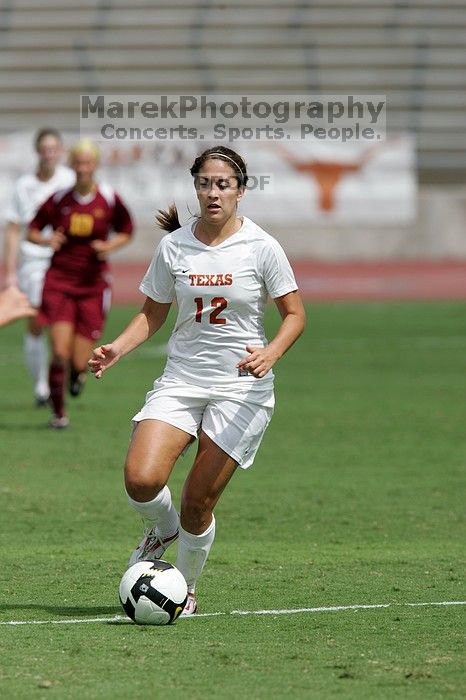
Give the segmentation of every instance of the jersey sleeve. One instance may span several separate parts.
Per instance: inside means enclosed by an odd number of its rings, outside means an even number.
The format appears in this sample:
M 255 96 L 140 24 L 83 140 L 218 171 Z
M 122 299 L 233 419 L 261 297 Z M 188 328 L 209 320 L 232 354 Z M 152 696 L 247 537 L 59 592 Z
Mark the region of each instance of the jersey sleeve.
M 298 289 L 293 271 L 284 251 L 280 244 L 274 239 L 272 239 L 265 244 L 259 254 L 259 270 L 263 278 L 268 294 L 273 298 L 277 298 Z
M 5 218 L 8 222 L 16 224 L 26 224 L 29 222 L 24 220 L 24 216 L 21 204 L 21 198 L 19 188 L 19 184 L 17 183 L 14 189 L 13 195 L 5 214 Z
M 155 251 L 154 256 L 146 273 L 144 276 L 139 288 L 141 292 L 155 301 L 162 303 L 171 303 L 175 297 L 175 279 L 172 273 L 168 257 L 168 252 L 163 239 Z
M 134 227 L 131 215 L 129 211 L 119 195 L 115 193 L 114 212 L 113 211 L 112 226 L 113 230 L 117 233 L 123 233 L 131 235 Z
M 54 216 L 55 208 L 54 195 L 51 195 L 39 208 L 31 222 L 29 224 L 29 228 L 39 230 L 45 229 L 44 228 L 49 225 L 54 225 Z

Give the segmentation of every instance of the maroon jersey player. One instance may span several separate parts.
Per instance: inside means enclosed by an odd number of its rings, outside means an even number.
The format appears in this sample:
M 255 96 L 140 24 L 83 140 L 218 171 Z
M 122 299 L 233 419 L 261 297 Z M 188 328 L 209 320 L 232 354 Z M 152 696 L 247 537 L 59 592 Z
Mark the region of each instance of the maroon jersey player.
M 66 377 L 69 369 L 69 386 L 71 395 L 78 395 L 83 385 L 89 355 L 96 340 L 100 337 L 109 305 L 111 291 L 107 255 L 128 243 L 133 230 L 131 215 L 120 197 L 108 185 L 99 185 L 93 180 L 98 163 L 98 151 L 92 143 L 82 140 L 71 150 L 71 164 L 76 173 L 76 185 L 71 189 L 56 192 L 41 206 L 30 225 L 29 239 L 35 243 L 51 246 L 54 252 L 45 280 L 39 318 L 41 324 L 50 326 L 50 335 L 52 354 L 49 376 L 53 413 L 50 426 L 56 428 L 68 427 L 69 422 L 65 412 L 65 389 Z M 51 237 L 45 238 L 40 231 L 47 227 L 54 229 Z

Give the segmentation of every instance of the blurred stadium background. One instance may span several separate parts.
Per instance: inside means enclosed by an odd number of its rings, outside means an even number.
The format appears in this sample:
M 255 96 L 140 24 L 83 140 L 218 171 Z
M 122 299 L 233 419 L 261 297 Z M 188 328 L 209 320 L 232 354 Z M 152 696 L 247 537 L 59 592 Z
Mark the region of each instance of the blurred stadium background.
M 318 165 L 321 171 L 296 172 L 277 151 L 260 143 L 237 144 L 252 171 L 274 173 L 274 191 L 249 193 L 242 210 L 278 238 L 294 261 L 302 289 L 308 298 L 466 298 L 466 3 L 462 0 L 239 0 L 231 4 L 209 0 L 24 0 L 4 0 L 0 5 L 0 211 L 4 211 L 16 177 L 33 165 L 32 136 L 40 126 L 53 126 L 63 131 L 67 145 L 79 135 L 79 94 L 159 95 L 168 94 L 387 95 L 387 142 L 375 150 L 360 169 L 327 178 L 328 164 L 352 164 L 365 154 L 364 145 L 302 144 L 295 156 Z M 133 208 L 138 226 L 136 241 L 116 258 L 116 300 L 137 300 L 137 281 L 160 236 L 153 223 L 156 210 L 173 200 L 196 210 L 187 168 L 206 143 L 110 143 L 104 146 L 101 177 L 115 185 Z

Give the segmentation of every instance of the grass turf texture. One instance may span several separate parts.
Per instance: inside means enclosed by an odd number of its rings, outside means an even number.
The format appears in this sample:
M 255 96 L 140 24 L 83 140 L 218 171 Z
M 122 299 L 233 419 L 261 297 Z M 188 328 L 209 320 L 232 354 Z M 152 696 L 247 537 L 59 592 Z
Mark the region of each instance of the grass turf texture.
M 460 554 L 464 541 L 462 476 L 465 465 L 465 305 L 457 303 L 325 305 L 310 308 L 307 334 L 277 366 L 277 410 L 252 471 L 238 473 L 217 506 L 217 540 L 198 589 L 201 612 L 391 603 L 387 609 L 244 617 L 222 616 L 178 621 L 174 626 L 147 628 L 124 623 L 0 627 L 1 656 L 0 691 L 3 698 L 31 699 L 45 693 L 51 698 L 239 698 L 464 698 L 462 651 L 465 607 L 406 607 L 405 603 L 465 600 Z M 71 428 L 63 433 L 46 430 L 47 411 L 35 409 L 21 357 L 21 324 L 1 330 L 0 508 L 1 576 L 0 621 L 82 618 L 121 614 L 116 590 L 128 556 L 140 536 L 139 521 L 127 505 L 122 486 L 121 470 L 129 435 L 128 423 L 164 362 L 159 346 L 167 340 L 168 328 L 113 368 L 100 382 L 90 380 L 82 397 L 69 402 Z M 112 311 L 104 338 L 111 339 L 135 311 L 124 307 Z M 193 448 L 176 467 L 170 483 L 176 500 L 194 452 Z M 268 319 L 269 336 L 278 324 L 273 308 Z

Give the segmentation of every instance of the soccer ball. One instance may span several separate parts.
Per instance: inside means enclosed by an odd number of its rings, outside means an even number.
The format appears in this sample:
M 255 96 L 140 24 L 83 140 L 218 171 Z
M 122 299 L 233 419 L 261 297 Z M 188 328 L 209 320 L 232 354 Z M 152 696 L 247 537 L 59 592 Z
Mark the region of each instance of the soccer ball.
M 129 568 L 122 577 L 119 588 L 120 601 L 127 615 L 135 622 L 139 624 L 165 625 L 175 621 L 184 609 L 188 594 L 186 581 L 180 571 L 171 564 L 162 560 L 140 561 Z

